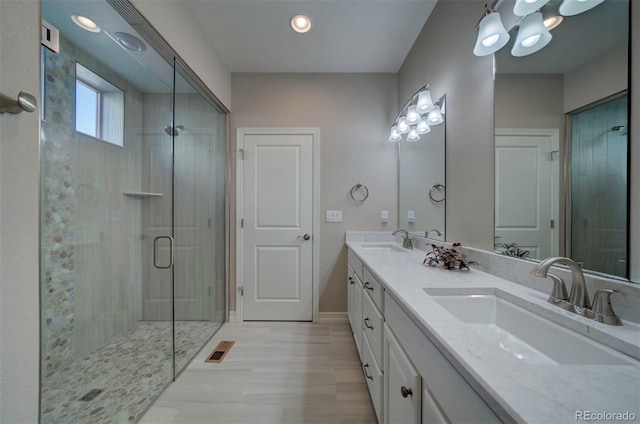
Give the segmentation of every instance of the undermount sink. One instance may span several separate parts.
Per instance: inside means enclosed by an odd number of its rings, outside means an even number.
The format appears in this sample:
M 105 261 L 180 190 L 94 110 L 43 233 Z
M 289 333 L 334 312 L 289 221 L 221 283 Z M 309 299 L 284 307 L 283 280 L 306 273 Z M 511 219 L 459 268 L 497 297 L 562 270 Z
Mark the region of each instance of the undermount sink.
M 459 320 L 477 330 L 484 339 L 521 360 L 531 363 L 542 364 L 556 363 L 561 364 L 592 365 L 628 365 L 634 363 L 632 359 L 610 348 L 562 326 L 548 319 L 530 311 L 515 303 L 509 297 L 513 297 L 496 288 L 492 293 L 487 294 L 485 290 L 478 290 L 474 293 L 459 294 L 453 290 L 424 288 L 424 291 L 443 308 Z
M 387 243 L 373 244 L 370 243 L 362 246 L 363 250 L 373 250 L 387 252 L 399 252 L 404 253 L 408 251 L 401 247 L 391 243 Z

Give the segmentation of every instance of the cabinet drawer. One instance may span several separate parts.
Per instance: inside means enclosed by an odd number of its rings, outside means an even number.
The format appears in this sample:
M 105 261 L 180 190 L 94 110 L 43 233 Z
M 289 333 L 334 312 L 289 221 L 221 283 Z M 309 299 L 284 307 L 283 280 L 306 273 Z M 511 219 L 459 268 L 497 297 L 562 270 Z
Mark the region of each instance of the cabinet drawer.
M 473 389 L 421 330 L 401 308 L 394 299 L 387 295 L 385 299 L 385 317 L 386 323 L 392 330 L 402 348 L 422 377 L 423 394 L 426 389 L 428 396 L 422 401 L 428 401 L 425 406 L 430 408 L 436 418 L 455 423 L 498 423 L 498 419 Z
M 352 268 L 357 276 L 362 280 L 363 278 L 363 267 L 362 263 L 356 255 L 351 251 L 349 251 L 348 254 L 348 263 Z
M 364 275 L 362 279 L 364 291 L 369 294 L 380 311 L 384 314 L 384 288 L 378 281 L 369 271 L 365 266 L 362 274 Z
M 362 329 L 364 334 L 368 339 L 374 356 L 379 366 L 382 366 L 383 353 L 383 336 L 384 316 L 382 315 L 369 296 L 363 294 L 362 305 Z
M 379 423 L 383 423 L 383 374 L 380 368 L 379 368 L 373 355 L 371 347 L 366 336 L 362 336 L 362 368 L 376 414 Z

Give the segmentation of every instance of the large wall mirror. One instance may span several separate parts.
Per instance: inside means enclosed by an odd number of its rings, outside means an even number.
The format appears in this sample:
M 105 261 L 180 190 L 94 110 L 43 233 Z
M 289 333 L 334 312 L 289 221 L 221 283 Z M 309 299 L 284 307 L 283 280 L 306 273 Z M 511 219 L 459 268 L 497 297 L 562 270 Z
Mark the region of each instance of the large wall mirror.
M 512 29 L 510 43 L 495 54 L 495 185 L 495 250 L 503 254 L 538 260 L 552 256 L 568 256 L 582 264 L 583 269 L 628 279 L 629 181 L 628 158 L 628 104 L 629 0 L 606 0 L 594 8 L 578 15 L 565 17 L 560 25 L 550 31 L 553 37 L 550 43 L 540 51 L 525 57 L 513 57 L 510 52 L 518 29 Z M 507 0 L 499 7 L 506 27 L 515 26 L 518 18 L 512 12 L 514 2 Z M 557 14 L 561 0 L 553 0 L 541 9 L 545 18 Z
M 412 236 L 429 238 L 441 241 L 445 241 L 445 208 L 446 198 L 445 163 L 446 105 L 444 94 L 436 103 L 440 105 L 444 122 L 439 125 L 433 125 L 430 132 L 421 136 L 420 140 L 413 142 L 399 141 L 399 226 L 408 230 Z

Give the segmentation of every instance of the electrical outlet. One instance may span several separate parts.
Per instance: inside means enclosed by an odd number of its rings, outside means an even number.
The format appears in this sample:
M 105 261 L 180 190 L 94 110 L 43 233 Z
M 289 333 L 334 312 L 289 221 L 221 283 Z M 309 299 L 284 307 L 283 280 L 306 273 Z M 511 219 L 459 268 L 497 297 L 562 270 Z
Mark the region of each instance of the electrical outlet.
M 387 223 L 389 218 L 389 211 L 387 210 L 382 210 L 381 213 L 381 222 L 383 223 Z
M 410 223 L 414 223 L 415 221 L 415 211 L 411 210 L 408 210 L 407 213 L 407 222 Z
M 326 210 L 326 215 L 325 222 L 330 223 L 335 223 L 342 222 L 342 211 L 338 210 Z

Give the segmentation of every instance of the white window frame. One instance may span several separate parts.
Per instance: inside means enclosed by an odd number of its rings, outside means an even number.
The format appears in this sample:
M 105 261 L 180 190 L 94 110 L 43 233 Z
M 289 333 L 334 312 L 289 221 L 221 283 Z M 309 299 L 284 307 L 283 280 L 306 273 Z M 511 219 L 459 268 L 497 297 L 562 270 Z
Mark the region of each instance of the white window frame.
M 77 121 L 75 127 L 76 133 L 120 147 L 124 147 L 124 103 L 125 95 L 124 91 L 81 64 L 76 61 L 76 75 L 75 80 L 76 84 L 80 84 L 96 93 L 96 104 L 95 108 L 96 120 L 95 136 L 78 130 Z M 122 118 L 113 125 L 106 126 L 105 113 L 105 101 L 109 101 L 112 98 L 111 107 L 112 111 Z

